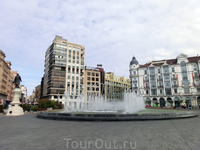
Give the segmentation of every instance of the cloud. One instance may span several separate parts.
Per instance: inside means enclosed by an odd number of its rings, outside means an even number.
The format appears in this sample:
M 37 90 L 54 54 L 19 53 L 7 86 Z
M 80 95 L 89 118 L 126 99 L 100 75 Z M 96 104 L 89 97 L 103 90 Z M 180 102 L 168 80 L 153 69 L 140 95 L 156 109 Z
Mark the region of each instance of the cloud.
M 178 1 L 166 0 L 159 1 L 155 0 L 137 1 L 126 0 L 122 1 L 100 0 L 102 1 L 88 0 L 81 1 L 75 0 L 71 1 L 57 0 L 46 1 L 44 0 L 33 0 L 29 1 L 23 0 L 2 0 L 0 3 L 1 8 L 0 13 L 1 22 L 0 25 L 0 49 L 6 53 L 6 59 L 12 62 L 12 70 L 18 70 L 26 80 L 22 83 L 27 86 L 30 95 L 34 87 L 39 84 L 44 72 L 44 67 L 45 51 L 52 42 L 56 34 L 60 35 L 70 42 L 84 45 L 86 49 L 85 57 L 86 65 L 94 66 L 101 62 L 107 72 L 114 70 L 115 74 L 119 76 L 129 76 L 129 64 L 134 54 L 140 65 L 152 60 L 176 58 L 180 53 L 184 53 L 189 56 L 193 56 L 198 54 L 200 46 L 200 26 L 199 11 L 200 2 L 196 0 L 189 1 L 185 0 Z

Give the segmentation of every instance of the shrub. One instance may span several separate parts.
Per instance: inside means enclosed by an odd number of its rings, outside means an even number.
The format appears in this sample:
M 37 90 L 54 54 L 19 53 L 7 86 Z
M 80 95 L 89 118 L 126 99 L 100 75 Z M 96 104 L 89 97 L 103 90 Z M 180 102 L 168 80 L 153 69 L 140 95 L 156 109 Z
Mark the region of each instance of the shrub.
M 42 99 L 38 101 L 38 108 L 45 108 L 46 109 L 47 108 L 46 103 L 47 99 Z
M 24 104 L 22 105 L 23 111 L 30 111 L 31 105 L 32 104 Z
M 35 105 L 32 109 L 33 111 L 37 111 L 38 110 L 38 106 Z
M 8 104 L 4 104 L 3 108 L 6 109 L 8 108 Z
M 64 107 L 65 106 L 61 103 L 59 103 L 58 107 L 59 109 L 63 109 Z

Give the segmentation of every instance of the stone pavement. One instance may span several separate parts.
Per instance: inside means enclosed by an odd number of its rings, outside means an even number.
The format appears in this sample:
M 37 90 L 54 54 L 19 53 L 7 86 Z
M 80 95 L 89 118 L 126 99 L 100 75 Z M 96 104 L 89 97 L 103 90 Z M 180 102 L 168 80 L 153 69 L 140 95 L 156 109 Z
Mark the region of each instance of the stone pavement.
M 0 150 L 38 150 L 42 149 L 49 150 L 70 150 L 74 149 L 81 150 L 96 150 L 100 149 L 104 150 L 109 149 L 115 149 L 119 150 L 122 149 L 130 150 L 134 149 L 139 150 L 200 150 L 200 116 L 196 117 L 192 118 L 172 120 L 148 121 L 107 122 L 97 122 L 75 121 L 61 121 L 41 119 L 36 118 L 36 114 L 26 114 L 22 116 L 12 117 L 8 117 L 4 115 L 0 115 L 1 124 L 0 125 Z M 200 115 L 200 109 L 196 111 Z

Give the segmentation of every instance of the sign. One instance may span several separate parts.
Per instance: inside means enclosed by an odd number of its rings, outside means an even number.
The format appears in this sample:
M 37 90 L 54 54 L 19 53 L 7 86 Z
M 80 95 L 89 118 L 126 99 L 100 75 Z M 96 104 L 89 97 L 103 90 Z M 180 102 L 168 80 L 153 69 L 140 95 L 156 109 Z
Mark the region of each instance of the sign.
M 0 104 L 3 104 L 3 101 L 5 100 L 1 99 L 0 102 Z

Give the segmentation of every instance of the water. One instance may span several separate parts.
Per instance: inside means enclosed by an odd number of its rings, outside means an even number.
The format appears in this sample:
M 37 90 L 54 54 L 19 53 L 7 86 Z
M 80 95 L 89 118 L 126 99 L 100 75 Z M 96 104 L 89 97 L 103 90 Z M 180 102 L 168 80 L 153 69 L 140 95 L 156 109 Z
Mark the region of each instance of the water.
M 135 92 L 124 91 L 124 96 L 123 94 L 124 99 L 122 100 L 115 100 L 107 101 L 107 100 L 104 95 L 98 96 L 91 95 L 87 96 L 88 95 L 79 94 L 78 96 L 74 96 L 70 97 L 69 92 L 68 90 L 66 93 L 65 91 L 65 112 L 103 112 L 107 113 L 111 112 L 118 113 L 132 113 L 146 109 L 145 108 L 145 106 L 143 98 L 141 95 L 136 95 Z

